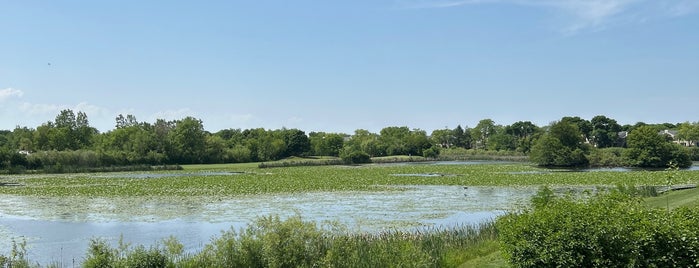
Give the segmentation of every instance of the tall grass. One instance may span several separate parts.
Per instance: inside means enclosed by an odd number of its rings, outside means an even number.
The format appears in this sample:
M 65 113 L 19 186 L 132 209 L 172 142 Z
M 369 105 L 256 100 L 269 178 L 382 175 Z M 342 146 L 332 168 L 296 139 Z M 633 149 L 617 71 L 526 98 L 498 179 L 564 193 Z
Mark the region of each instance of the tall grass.
M 498 234 L 494 223 L 490 222 L 475 226 L 462 226 L 446 229 L 434 229 L 410 232 L 406 231 L 389 231 L 372 234 L 353 234 L 342 231 L 347 229 L 336 224 L 320 226 L 313 222 L 303 221 L 298 215 L 282 220 L 277 216 L 262 217 L 247 227 L 238 231 L 232 229 L 224 232 L 195 254 L 184 254 L 176 241 L 169 240 L 162 245 L 147 249 L 142 246 L 130 248 L 121 243 L 116 249 L 99 240 L 92 241 L 83 265 L 87 267 L 456 267 L 466 260 L 463 256 L 478 256 L 472 251 L 485 243 L 495 243 Z

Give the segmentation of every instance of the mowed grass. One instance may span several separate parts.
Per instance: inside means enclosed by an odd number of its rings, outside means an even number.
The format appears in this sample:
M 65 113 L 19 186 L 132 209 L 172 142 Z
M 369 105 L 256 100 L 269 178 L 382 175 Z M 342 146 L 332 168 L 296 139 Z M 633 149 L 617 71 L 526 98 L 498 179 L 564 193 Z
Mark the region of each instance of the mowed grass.
M 594 172 L 555 172 L 520 163 L 494 164 L 446 165 L 415 164 L 403 165 L 385 165 L 286 167 L 259 169 L 254 164 L 194 165 L 186 166 L 184 171 L 149 172 L 145 174 L 184 174 L 184 176 L 168 177 L 132 178 L 133 173 L 96 174 L 83 174 L 36 176 L 12 176 L 0 178 L 0 182 L 7 186 L 0 187 L 0 194 L 43 196 L 128 197 L 150 196 L 191 197 L 219 197 L 255 194 L 332 191 L 390 191 L 398 188 L 386 186 L 420 185 L 497 186 L 535 186 L 539 185 L 586 186 L 613 186 L 618 184 L 639 185 L 663 185 L 669 175 L 674 175 L 673 180 L 679 184 L 696 184 L 699 178 L 699 171 L 679 171 L 671 174 L 666 171 L 645 171 L 623 172 L 606 171 Z M 233 175 L 197 175 L 213 171 L 241 172 Z
M 648 206 L 658 208 L 667 208 L 674 209 L 680 207 L 699 207 L 699 188 L 690 189 L 674 191 L 655 197 L 647 198 L 646 202 Z

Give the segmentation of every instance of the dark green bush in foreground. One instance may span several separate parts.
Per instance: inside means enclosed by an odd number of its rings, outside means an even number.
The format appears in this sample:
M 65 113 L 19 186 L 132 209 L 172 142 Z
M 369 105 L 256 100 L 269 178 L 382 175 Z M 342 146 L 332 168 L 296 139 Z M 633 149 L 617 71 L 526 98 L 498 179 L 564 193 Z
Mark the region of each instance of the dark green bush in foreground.
M 682 208 L 669 212 L 665 210 L 650 209 L 643 205 L 639 199 L 628 195 L 617 193 L 605 194 L 584 200 L 577 200 L 570 198 L 555 198 L 549 190 L 543 189 L 533 200 L 534 208 L 530 211 L 518 214 L 511 214 L 498 219 L 497 224 L 503 252 L 513 267 L 696 267 L 699 263 L 699 209 Z

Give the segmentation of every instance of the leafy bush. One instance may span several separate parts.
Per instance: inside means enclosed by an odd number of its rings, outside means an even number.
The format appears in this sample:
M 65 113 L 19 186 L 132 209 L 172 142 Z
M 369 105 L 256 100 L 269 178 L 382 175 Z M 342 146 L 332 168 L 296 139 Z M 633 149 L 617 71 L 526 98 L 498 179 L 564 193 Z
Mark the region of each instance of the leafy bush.
M 430 147 L 430 148 L 423 151 L 423 156 L 426 158 L 433 158 L 433 159 L 438 157 L 440 153 L 440 151 L 438 147 L 432 146 L 434 147 Z
M 699 209 L 679 209 L 671 212 L 650 209 L 644 206 L 638 198 L 616 192 L 586 199 L 577 200 L 570 198 L 553 198 L 544 190 L 537 195 L 548 198 L 539 198 L 533 210 L 518 214 L 512 214 L 499 218 L 497 222 L 503 252 L 513 267 L 694 267 L 699 264 Z
M 695 147 L 687 147 L 686 149 L 691 161 L 699 161 L 699 147 L 693 146 Z
M 606 148 L 592 149 L 588 157 L 591 166 L 602 167 L 617 167 L 628 166 L 628 162 L 623 156 L 624 148 L 616 147 L 609 147 L 611 148 Z
M 340 158 L 347 164 L 354 164 L 371 163 L 371 156 L 368 154 L 362 151 L 354 150 L 346 150 L 342 149 L 340 153 Z

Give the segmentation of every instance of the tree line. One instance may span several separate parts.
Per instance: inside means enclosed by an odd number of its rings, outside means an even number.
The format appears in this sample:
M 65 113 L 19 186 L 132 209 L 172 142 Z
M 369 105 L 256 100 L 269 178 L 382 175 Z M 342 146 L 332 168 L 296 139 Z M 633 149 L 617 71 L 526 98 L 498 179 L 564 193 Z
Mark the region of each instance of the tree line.
M 672 162 L 680 166 L 687 166 L 699 156 L 695 143 L 699 140 L 699 123 L 680 123 L 620 125 L 613 119 L 601 115 L 588 120 L 577 117 L 565 117 L 542 128 L 528 121 L 521 121 L 508 125 L 496 124 L 492 119 L 483 119 L 473 128 L 458 126 L 453 129 L 446 128 L 434 130 L 429 134 L 424 130 L 398 126 L 385 127 L 378 134 L 360 128 L 352 134 L 317 132 L 306 133 L 298 129 L 226 129 L 213 133 L 205 131 L 202 120 L 192 117 L 169 121 L 159 119 L 152 123 L 138 121 L 134 115 L 120 115 L 115 118 L 115 129 L 102 133 L 90 125 L 87 114 L 66 109 L 60 112 L 54 119 L 34 128 L 16 126 L 14 130 L 0 131 L 0 170 L 7 172 L 21 172 L 25 170 L 48 170 L 59 171 L 68 167 L 108 167 L 112 166 L 229 163 L 273 161 L 292 156 L 335 156 L 352 163 L 368 162 L 371 157 L 399 155 L 422 156 L 436 158 L 442 152 L 473 149 L 488 151 L 515 152 L 528 155 L 533 162 L 545 166 L 623 165 L 647 167 L 662 167 Z M 660 133 L 665 130 L 673 130 L 676 139 L 688 141 L 692 148 L 680 146 L 669 136 Z

